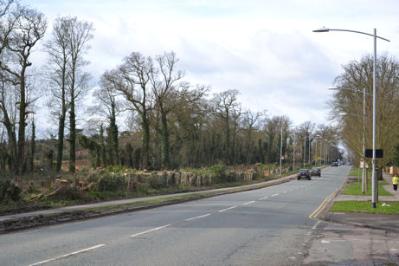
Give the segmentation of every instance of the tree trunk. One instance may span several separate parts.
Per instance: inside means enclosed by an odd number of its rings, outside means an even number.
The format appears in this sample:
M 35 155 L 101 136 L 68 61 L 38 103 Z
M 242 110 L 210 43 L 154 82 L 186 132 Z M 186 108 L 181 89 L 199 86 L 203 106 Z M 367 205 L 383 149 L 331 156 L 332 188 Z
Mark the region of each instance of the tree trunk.
M 167 120 L 167 115 L 165 111 L 161 109 L 161 137 L 162 157 L 162 168 L 168 168 L 170 165 L 170 157 L 169 155 L 170 151 L 169 134 Z
M 110 127 L 110 134 L 112 157 L 115 164 L 119 164 L 119 152 L 118 133 L 118 128 L 116 124 L 116 119 L 115 104 L 112 104 L 111 108 Z
M 226 163 L 230 163 L 230 151 L 231 147 L 230 146 L 230 124 L 229 113 L 227 109 L 226 111 L 225 128 L 225 145 L 224 150 L 225 148 L 224 160 Z
M 58 136 L 57 145 L 57 155 L 56 168 L 56 172 L 60 172 L 62 165 L 63 154 L 64 140 L 65 119 L 65 117 L 66 111 L 64 110 L 63 109 L 62 113 L 59 118 Z
M 99 163 L 103 166 L 105 166 L 107 165 L 106 150 L 104 139 L 104 133 L 103 126 L 101 123 L 100 130 L 100 153 L 101 163 Z
M 74 95 L 73 92 L 71 97 L 70 112 L 70 134 L 69 138 L 70 148 L 70 154 L 69 171 L 74 174 L 76 167 L 76 124 L 75 105 Z
M 76 99 L 75 90 L 76 77 L 77 65 L 77 58 L 72 58 L 71 75 L 70 96 L 70 136 L 69 140 L 70 144 L 70 153 L 69 172 L 74 173 L 76 169 L 76 124 L 75 103 L 75 97 Z
M 142 116 L 142 120 L 143 136 L 143 167 L 144 169 L 148 169 L 149 165 L 149 157 L 150 137 L 150 130 L 149 123 L 146 112 L 144 112 Z
M 21 175 L 24 171 L 25 159 L 25 138 L 26 116 L 26 105 L 25 82 L 25 67 L 23 67 L 21 71 L 20 82 L 20 88 L 19 111 L 19 118 L 18 139 L 18 143 L 17 160 L 18 168 L 17 173 Z
M 60 172 L 62 165 L 63 153 L 64 143 L 65 121 L 67 108 L 66 107 L 65 83 L 66 75 L 66 57 L 64 53 L 64 62 L 62 71 L 63 71 L 62 75 L 61 88 L 61 114 L 59 118 L 58 136 L 57 145 L 57 151 L 56 172 Z
M 32 128 L 31 145 L 31 152 L 30 171 L 33 172 L 34 170 L 34 160 L 36 144 L 35 141 L 35 123 L 33 119 L 32 124 Z
M 9 117 L 7 110 L 3 106 L 2 109 L 4 121 L 3 122 L 7 132 L 8 142 L 8 150 L 10 150 L 8 163 L 10 171 L 16 173 L 18 169 L 17 170 L 18 166 L 16 158 L 17 152 L 17 145 L 15 128 L 12 123 Z

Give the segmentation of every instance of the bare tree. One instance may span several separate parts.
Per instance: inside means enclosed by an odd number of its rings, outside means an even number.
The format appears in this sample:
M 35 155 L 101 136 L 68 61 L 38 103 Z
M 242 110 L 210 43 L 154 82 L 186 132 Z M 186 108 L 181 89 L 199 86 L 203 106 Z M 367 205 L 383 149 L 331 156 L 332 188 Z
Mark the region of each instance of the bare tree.
M 250 110 L 248 110 L 243 113 L 242 124 L 243 127 L 246 133 L 246 143 L 245 147 L 246 151 L 246 161 L 248 164 L 252 162 L 255 155 L 254 154 L 254 141 L 253 143 L 254 132 L 257 128 L 257 124 L 262 117 L 263 113 L 259 112 L 253 112 Z
M 0 114 L 1 122 L 4 126 L 6 130 L 8 143 L 7 147 L 9 160 L 9 169 L 15 172 L 17 171 L 17 159 L 16 161 L 17 149 L 16 127 L 17 121 L 17 110 L 16 105 L 18 98 L 17 90 L 9 84 L 2 79 L 0 82 Z
M 14 0 L 0 0 L 0 18 L 6 15 L 9 10 L 11 6 L 14 2 Z
M 69 40 L 68 51 L 70 59 L 69 62 L 69 89 L 69 133 L 70 153 L 69 172 L 75 172 L 76 164 L 76 102 L 85 91 L 87 87 L 87 83 L 90 75 L 82 69 L 88 62 L 84 59 L 84 55 L 88 48 L 89 48 L 88 43 L 92 36 L 93 27 L 92 24 L 84 21 L 80 21 L 76 18 L 71 18 L 69 21 L 70 25 L 69 32 Z
M 51 103 L 58 120 L 58 132 L 57 147 L 56 170 L 58 173 L 61 169 L 63 154 L 65 125 L 66 113 L 68 108 L 67 95 L 67 91 L 70 81 L 69 79 L 70 75 L 70 34 L 72 24 L 74 19 L 70 18 L 62 17 L 56 19 L 53 28 L 51 39 L 47 42 L 46 47 L 49 57 L 49 70 L 48 76 L 52 93 Z
M 155 105 L 160 114 L 161 129 L 160 130 L 161 140 L 162 166 L 166 168 L 170 167 L 170 145 L 168 123 L 168 115 L 176 106 L 177 101 L 172 100 L 178 95 L 178 91 L 182 86 L 178 82 L 183 78 L 183 72 L 175 69 L 178 61 L 174 52 L 170 52 L 156 57 L 155 61 L 156 63 L 156 68 L 151 73 L 152 90 L 155 98 Z
M 18 126 L 18 145 L 17 155 L 18 167 L 17 172 L 22 174 L 25 163 L 25 131 L 27 118 L 30 112 L 28 108 L 32 102 L 28 97 L 27 86 L 27 70 L 32 64 L 29 60 L 33 48 L 36 44 L 44 35 L 47 25 L 44 15 L 35 10 L 19 6 L 17 10 L 18 18 L 15 23 L 15 30 L 11 31 L 8 37 L 6 52 L 10 59 L 6 61 L 0 61 L 0 69 L 9 77 L 13 84 L 17 85 L 19 94 L 18 105 L 19 117 Z
M 362 145 L 363 133 L 363 121 L 365 121 L 365 135 L 366 147 L 371 147 L 371 131 L 370 129 L 372 122 L 371 110 L 372 106 L 372 71 L 373 61 L 371 56 L 365 56 L 361 60 L 351 62 L 344 66 L 342 74 L 336 78 L 336 85 L 339 90 L 334 94 L 334 98 L 331 104 L 331 109 L 332 118 L 339 122 L 340 126 L 340 133 L 344 142 L 353 152 L 358 161 L 363 155 Z M 391 161 L 395 151 L 395 147 L 399 142 L 399 120 L 397 115 L 399 112 L 399 62 L 394 58 L 386 56 L 380 56 L 377 62 L 377 82 L 378 86 L 377 95 L 377 145 L 384 150 L 384 157 L 379 161 L 383 164 Z M 365 98 L 366 108 L 366 114 L 363 118 L 363 88 L 366 92 Z
M 153 108 L 153 103 L 150 79 L 153 71 L 153 60 L 149 57 L 145 57 L 141 54 L 137 52 L 133 52 L 129 56 L 125 58 L 123 64 L 115 71 L 110 72 L 110 76 L 116 84 L 115 88 L 121 93 L 129 104 L 132 111 L 137 112 L 140 118 L 140 122 L 143 136 L 142 139 L 143 168 L 147 169 L 150 165 L 150 113 Z
M 118 131 L 118 127 L 116 121 L 116 117 L 121 111 L 121 103 L 118 99 L 117 88 L 117 84 L 109 71 L 103 74 L 100 83 L 100 88 L 94 93 L 100 104 L 97 109 L 97 112 L 100 111 L 105 114 L 108 121 L 108 125 L 107 134 L 109 150 L 109 163 L 114 164 L 119 164 L 119 148 Z
M 223 92 L 216 94 L 213 100 L 214 104 L 215 112 L 216 116 L 223 120 L 224 128 L 224 157 L 227 162 L 231 162 L 232 152 L 231 144 L 232 140 L 231 138 L 232 124 L 232 118 L 239 108 L 239 104 L 237 101 L 238 90 L 228 90 Z

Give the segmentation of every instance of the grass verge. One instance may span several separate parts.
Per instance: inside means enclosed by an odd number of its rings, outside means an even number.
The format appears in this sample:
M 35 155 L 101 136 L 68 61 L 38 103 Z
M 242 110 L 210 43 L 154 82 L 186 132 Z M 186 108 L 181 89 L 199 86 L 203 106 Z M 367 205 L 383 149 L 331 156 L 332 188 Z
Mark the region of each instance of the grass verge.
M 369 181 L 368 190 L 367 189 L 366 193 L 363 194 L 361 188 L 361 182 L 355 181 L 356 182 L 351 182 L 346 184 L 341 194 L 348 195 L 371 195 L 371 185 Z M 388 184 L 383 180 L 382 180 L 378 182 L 378 195 L 383 196 L 391 196 L 392 194 L 384 189 L 383 185 L 384 185 Z
M 352 167 L 350 172 L 349 175 L 350 176 L 361 176 L 361 169 L 357 167 Z
M 388 203 L 380 202 L 377 203 L 377 208 L 372 208 L 370 201 L 339 201 L 334 203 L 332 207 L 331 206 L 330 212 L 343 212 L 358 213 L 381 214 L 388 214 L 392 215 L 395 214 L 399 214 L 399 202 L 386 202 Z

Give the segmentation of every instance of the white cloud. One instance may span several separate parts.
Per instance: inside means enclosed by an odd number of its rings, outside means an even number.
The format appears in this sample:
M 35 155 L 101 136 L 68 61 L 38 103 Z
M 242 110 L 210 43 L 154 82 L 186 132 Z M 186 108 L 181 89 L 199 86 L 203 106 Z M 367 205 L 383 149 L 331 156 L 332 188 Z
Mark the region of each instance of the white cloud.
M 89 70 L 97 78 L 102 72 L 119 64 L 123 57 L 134 51 L 139 51 L 147 55 L 153 55 L 174 49 L 181 61 L 181 66 L 186 72 L 188 81 L 212 85 L 216 91 L 227 89 L 237 89 L 241 91 L 240 99 L 244 107 L 259 111 L 266 109 L 272 114 L 285 114 L 292 118 L 296 125 L 308 119 L 317 122 L 326 122 L 328 110 L 326 103 L 329 99 L 330 93 L 327 89 L 341 70 L 341 65 L 372 51 L 372 39 L 365 36 L 342 33 L 330 33 L 318 34 L 312 33 L 312 29 L 324 26 L 339 28 L 348 28 L 372 32 L 373 27 L 377 27 L 384 37 L 391 38 L 392 43 L 378 43 L 379 53 L 399 54 L 399 40 L 395 39 L 399 32 L 399 2 L 392 0 L 375 1 L 371 0 L 298 0 L 274 1 L 252 0 L 245 1 L 237 0 L 181 0 L 177 1 L 157 0 L 136 1 L 118 0 L 111 1 L 89 0 L 31 0 L 26 2 L 45 13 L 51 20 L 58 16 L 71 15 L 93 22 L 95 29 L 95 37 L 91 43 L 92 48 L 88 56 L 91 63 Z

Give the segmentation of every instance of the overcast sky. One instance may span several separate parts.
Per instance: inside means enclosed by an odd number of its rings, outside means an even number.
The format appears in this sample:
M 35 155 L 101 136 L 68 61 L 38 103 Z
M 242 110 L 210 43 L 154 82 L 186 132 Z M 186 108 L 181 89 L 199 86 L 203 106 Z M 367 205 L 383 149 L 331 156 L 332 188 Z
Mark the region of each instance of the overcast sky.
M 51 22 L 58 16 L 76 16 L 80 19 L 92 22 L 96 28 L 88 57 L 91 63 L 88 69 L 96 80 L 105 70 L 113 68 L 120 63 L 125 56 L 134 51 L 139 51 L 146 55 L 155 55 L 167 51 L 175 51 L 180 60 L 180 67 L 186 72 L 186 79 L 194 84 L 205 84 L 211 86 L 214 92 L 230 89 L 237 89 L 240 93 L 240 101 L 244 107 L 256 111 L 268 110 L 269 115 L 288 115 L 296 125 L 308 120 L 318 123 L 326 123 L 328 119 L 328 103 L 332 93 L 327 89 L 332 86 L 335 77 L 342 71 L 341 66 L 372 51 L 372 37 L 346 33 L 312 33 L 313 29 L 323 26 L 334 28 L 347 28 L 370 32 L 376 27 L 380 35 L 391 40 L 391 43 L 378 43 L 379 54 L 399 55 L 399 0 L 281 0 L 277 1 L 261 0 L 144 0 L 25 0 L 23 2 L 43 12 L 49 20 L 48 36 L 51 30 Z M 42 56 L 39 51 L 34 59 L 43 62 Z

